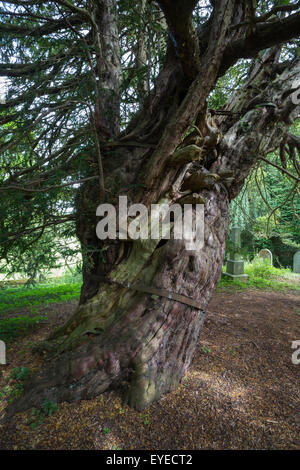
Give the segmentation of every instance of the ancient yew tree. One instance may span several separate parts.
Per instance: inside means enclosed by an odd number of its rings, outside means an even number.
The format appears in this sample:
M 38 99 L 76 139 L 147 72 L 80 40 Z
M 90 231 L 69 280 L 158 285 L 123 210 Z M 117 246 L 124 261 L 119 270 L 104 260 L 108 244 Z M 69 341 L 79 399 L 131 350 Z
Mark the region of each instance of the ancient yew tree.
M 83 255 L 83 284 L 79 306 L 71 318 L 36 349 L 47 352 L 43 368 L 31 378 L 13 411 L 36 405 L 47 397 L 54 401 L 88 399 L 113 387 L 120 388 L 131 406 L 141 409 L 177 386 L 190 365 L 204 319 L 206 307 L 220 277 L 228 229 L 229 202 L 238 195 L 250 170 L 275 149 L 280 148 L 284 172 L 299 182 L 298 155 L 300 140 L 289 131 L 299 112 L 300 61 L 297 38 L 300 31 L 299 3 L 282 1 L 224 0 L 204 1 L 182 0 L 59 0 L 53 1 L 21 0 L 1 2 L 1 54 L 0 75 L 5 78 L 5 95 L 1 105 L 1 248 L 3 257 L 18 244 L 33 244 L 58 225 L 76 229 Z M 99 240 L 96 235 L 96 209 L 103 201 L 117 205 L 119 195 L 126 195 L 131 203 L 156 204 L 205 204 L 204 247 L 198 252 L 187 250 L 182 240 Z M 219 93 L 222 84 L 227 86 Z

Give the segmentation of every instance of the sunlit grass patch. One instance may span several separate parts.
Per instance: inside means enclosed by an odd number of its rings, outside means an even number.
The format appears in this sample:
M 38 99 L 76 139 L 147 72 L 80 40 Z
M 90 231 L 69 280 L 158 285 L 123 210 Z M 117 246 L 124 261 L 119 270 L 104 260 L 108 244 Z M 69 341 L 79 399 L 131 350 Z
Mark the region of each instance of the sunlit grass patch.
M 293 273 L 290 269 L 280 268 L 276 268 L 266 261 L 260 258 L 256 258 L 250 263 L 245 262 L 244 272 L 249 275 L 249 279 L 246 282 L 238 279 L 233 279 L 226 276 L 222 276 L 218 285 L 218 289 L 226 289 L 234 287 L 234 288 L 241 289 L 253 288 L 269 290 L 277 290 L 277 291 L 289 289 L 296 290 L 300 290 L 300 274 Z M 223 267 L 223 271 L 225 271 L 226 267 Z
M 60 302 L 65 302 L 79 298 L 80 293 L 81 283 L 73 283 L 75 284 L 42 285 L 31 287 L 11 288 L 0 290 L 0 315 L 10 311 L 21 309 L 25 307 L 33 307 L 41 305 L 48 305 L 49 303 Z

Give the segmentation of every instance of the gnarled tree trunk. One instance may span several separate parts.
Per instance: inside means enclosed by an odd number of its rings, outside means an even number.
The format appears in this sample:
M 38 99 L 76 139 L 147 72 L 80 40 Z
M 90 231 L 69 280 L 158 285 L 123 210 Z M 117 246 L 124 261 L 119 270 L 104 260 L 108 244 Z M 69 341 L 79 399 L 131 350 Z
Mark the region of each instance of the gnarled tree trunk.
M 178 385 L 191 363 L 204 320 L 206 307 L 220 278 L 228 228 L 229 201 L 238 194 L 249 172 L 258 159 L 278 146 L 289 125 L 297 106 L 292 101 L 290 94 L 295 77 L 299 77 L 299 59 L 290 64 L 278 64 L 276 51 L 270 50 L 253 69 L 245 86 L 225 108 L 229 115 L 219 120 L 218 129 L 209 130 L 206 112 L 206 101 L 219 76 L 230 63 L 226 50 L 230 24 L 243 14 L 233 1 L 228 1 L 226 11 L 222 5 L 216 6 L 206 49 L 199 60 L 199 42 L 193 41 L 182 45 L 186 60 L 180 65 L 173 49 L 169 48 L 165 66 L 157 82 L 156 89 L 149 98 L 140 114 L 133 121 L 127 132 L 115 142 L 108 141 L 102 148 L 106 189 L 114 187 L 114 196 L 107 195 L 106 202 L 118 203 L 117 195 L 127 195 L 131 202 L 142 202 L 148 207 L 153 203 L 169 203 L 190 201 L 205 203 L 204 247 L 199 252 L 189 251 L 182 240 L 98 240 L 96 236 L 96 208 L 100 203 L 98 186 L 90 183 L 83 184 L 77 199 L 77 232 L 83 248 L 84 260 L 84 276 L 80 304 L 75 313 L 63 327 L 53 333 L 41 347 L 49 351 L 49 357 L 41 371 L 35 375 L 25 389 L 24 394 L 13 407 L 12 412 L 38 404 L 46 397 L 54 401 L 87 399 L 94 397 L 112 387 L 120 387 L 131 405 L 141 410 Z M 196 160 L 191 147 L 181 157 L 177 148 L 187 148 L 186 134 L 195 122 L 207 139 L 202 144 L 195 140 L 199 149 Z M 197 308 L 163 294 L 153 295 L 152 288 L 183 296 L 197 302 Z M 177 34 L 193 33 L 189 15 Z M 110 138 L 116 136 L 112 125 Z M 144 286 L 136 291 L 134 285 Z M 168 2 L 160 2 L 165 9 Z M 166 13 L 166 17 L 172 22 L 172 17 Z

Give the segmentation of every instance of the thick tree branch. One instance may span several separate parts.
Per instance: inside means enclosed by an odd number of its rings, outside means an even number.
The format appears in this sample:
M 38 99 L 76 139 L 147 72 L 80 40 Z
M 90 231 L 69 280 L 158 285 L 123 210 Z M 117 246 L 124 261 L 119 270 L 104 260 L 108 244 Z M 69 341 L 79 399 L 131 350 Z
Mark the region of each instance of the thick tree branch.
M 264 22 L 269 19 L 272 15 L 275 15 L 280 12 L 289 12 L 297 10 L 300 8 L 300 1 L 296 2 L 298 3 L 293 4 L 281 5 L 275 6 L 268 12 L 256 18 L 256 22 Z
M 29 35 L 33 37 L 41 37 L 45 35 L 60 31 L 68 26 L 67 21 L 59 19 L 61 20 L 52 20 L 40 26 L 33 27 L 19 26 L 15 24 L 0 24 L 0 33 L 7 34 L 20 35 L 22 36 Z M 68 20 L 69 24 L 73 26 L 79 26 L 85 23 L 82 17 L 78 15 L 72 15 Z
M 182 65 L 185 77 L 188 81 L 192 81 L 195 77 L 199 69 L 200 60 L 199 59 L 199 42 L 197 34 L 192 23 L 192 13 L 199 0 L 189 0 L 184 2 L 171 0 L 159 0 L 157 2 L 165 15 L 169 30 L 169 35 L 176 53 Z
M 160 6 L 162 10 L 163 10 L 167 20 L 171 18 L 178 23 L 181 21 L 185 21 L 190 18 L 194 9 L 198 2 L 198 0 L 185 0 L 184 2 L 181 0 L 158 0 L 157 2 Z
M 39 62 L 27 64 L 23 63 L 9 64 L 0 63 L 0 76 L 9 77 L 21 77 L 30 75 L 38 71 L 46 70 L 51 67 L 58 64 L 63 60 L 70 55 L 70 56 L 75 53 L 74 49 L 71 50 L 64 53 L 54 55 L 47 60 L 44 60 Z
M 224 54 L 219 74 L 221 75 L 225 73 L 227 69 L 233 65 L 239 58 L 253 58 L 261 50 L 298 38 L 300 34 L 300 13 L 295 13 L 284 19 L 268 23 L 258 24 L 254 32 L 249 37 L 241 39 L 237 39 L 228 44 Z
M 54 77 L 55 77 L 56 73 L 49 73 L 45 81 L 41 87 L 34 86 L 29 89 L 23 94 L 11 100 L 4 103 L 0 103 L 0 111 L 11 108 L 20 104 L 32 102 L 36 98 L 41 96 L 45 96 L 56 95 L 60 93 L 65 93 L 70 91 L 76 86 L 81 83 L 89 79 L 89 74 L 83 74 L 79 77 L 72 78 L 63 82 L 57 86 L 49 86 Z M 9 120 L 16 119 L 16 115 L 15 115 Z
M 190 87 L 185 97 L 173 118 L 167 125 L 160 142 L 148 163 L 151 166 L 145 179 L 146 184 L 152 191 L 156 184 L 157 176 L 163 169 L 178 145 L 183 134 L 201 109 L 203 113 L 206 102 L 206 99 L 216 79 L 223 54 L 223 50 L 226 33 L 234 15 L 234 10 L 235 4 L 234 0 L 229 0 L 224 4 L 220 4 L 216 10 L 214 20 L 211 27 L 209 43 L 206 53 L 203 58 L 202 68 L 198 75 Z
M 300 182 L 300 178 L 292 174 L 292 173 L 280 166 L 262 156 L 258 158 L 264 161 L 270 165 L 276 168 L 286 174 L 291 178 L 295 180 L 296 181 Z
M 92 21 L 92 18 L 88 10 L 85 10 L 87 9 L 77 7 L 72 3 L 67 0 L 56 0 L 56 4 L 57 3 L 67 8 L 74 13 L 79 15 L 89 20 L 90 21 Z
M 24 230 L 9 234 L 8 235 L 5 240 L 1 241 L 0 244 L 4 244 L 9 242 L 12 239 L 16 239 L 20 237 L 22 235 L 27 235 L 36 231 L 39 230 L 43 229 L 50 226 L 54 226 L 65 223 L 69 221 L 71 221 L 75 219 L 75 214 L 69 214 L 71 215 L 62 216 L 52 221 L 46 223 L 42 225 L 30 228 Z
M 33 187 L 29 188 L 24 187 L 20 185 L 14 185 L 0 186 L 0 191 L 12 190 L 16 190 L 24 192 L 33 193 L 41 193 L 50 191 L 54 189 L 58 189 L 64 187 L 71 186 L 76 184 L 80 184 L 91 180 L 99 179 L 99 176 L 90 176 L 92 177 L 83 178 L 79 180 L 75 180 L 71 182 L 61 184 L 57 185 L 54 185 L 39 189 L 34 189 Z M 33 184 L 33 182 L 31 182 L 31 187 Z

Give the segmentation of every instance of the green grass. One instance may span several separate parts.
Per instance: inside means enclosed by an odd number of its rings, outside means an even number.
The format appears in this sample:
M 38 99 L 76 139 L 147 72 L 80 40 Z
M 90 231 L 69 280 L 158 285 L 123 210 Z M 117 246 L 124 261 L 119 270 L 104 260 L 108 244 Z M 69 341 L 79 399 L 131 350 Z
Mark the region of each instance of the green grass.
M 2 327 L 2 335 L 9 337 L 13 335 L 14 328 L 16 330 L 16 335 L 32 327 L 42 319 L 38 316 L 30 316 L 22 314 L 22 309 L 27 308 L 31 309 L 31 314 L 38 313 L 37 307 L 41 306 L 46 307 L 52 303 L 66 302 L 79 299 L 80 294 L 81 282 L 70 282 L 63 284 L 59 280 L 55 283 L 40 284 L 32 287 L 20 287 L 0 289 L 0 317 L 5 315 L 10 312 L 17 311 L 23 316 L 13 319 L 0 321 L 0 333 Z M 256 259 L 251 263 L 245 263 L 245 273 L 249 275 L 249 280 L 245 282 L 238 280 L 233 280 L 227 277 L 222 277 L 218 286 L 218 290 L 231 289 L 242 289 L 253 288 L 269 290 L 300 290 L 300 275 L 296 275 L 287 269 L 279 269 L 269 265 L 260 259 Z
M 25 287 L 9 288 L 0 290 L 0 316 L 8 312 L 21 309 L 25 307 L 34 307 L 42 305 L 46 306 L 51 303 L 60 302 L 64 302 L 80 298 L 80 294 L 81 282 L 72 284 L 40 285 L 29 288 Z
M 30 317 L 27 315 L 21 315 L 16 317 L 11 318 L 7 318 L 1 319 L 0 324 L 0 339 L 8 343 L 13 341 L 17 338 L 23 335 L 32 330 L 36 330 L 41 322 L 46 320 L 48 316 L 44 315 Z
M 249 275 L 248 281 L 243 281 L 236 279 L 232 279 L 226 276 L 222 276 L 218 285 L 218 290 L 231 289 L 231 288 L 240 289 L 255 288 L 265 290 L 274 290 L 278 291 L 287 290 L 300 290 L 300 275 L 296 275 L 288 269 L 277 268 L 258 258 L 250 263 L 245 263 L 245 274 Z

